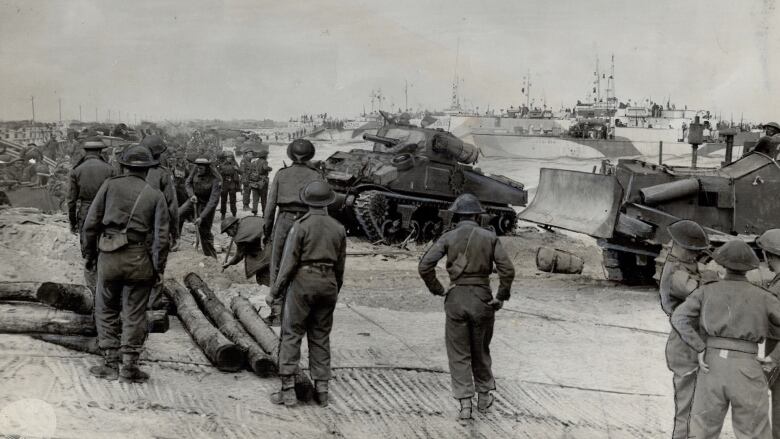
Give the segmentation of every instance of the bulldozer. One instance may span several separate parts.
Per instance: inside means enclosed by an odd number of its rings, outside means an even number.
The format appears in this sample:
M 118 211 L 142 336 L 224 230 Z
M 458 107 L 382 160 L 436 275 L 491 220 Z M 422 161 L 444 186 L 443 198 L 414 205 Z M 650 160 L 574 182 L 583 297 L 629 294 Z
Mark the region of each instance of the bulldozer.
M 474 166 L 479 157 L 479 149 L 444 130 L 417 127 L 382 113 L 386 123 L 375 134 L 364 134 L 363 139 L 373 143 L 372 149 L 356 149 L 336 152 L 320 164 L 325 177 L 337 193 L 337 201 L 328 211 L 340 220 L 351 234 L 364 236 L 373 242 L 392 244 L 414 241 L 423 242 L 433 239 L 451 226 L 453 216 L 447 209 L 452 201 L 459 195 L 466 192 L 475 194 L 487 212 L 478 218 L 483 226 L 492 229 L 499 235 L 512 233 L 516 225 L 517 215 L 513 207 L 526 206 L 527 193 L 521 183 L 499 175 L 487 175 Z
M 773 155 L 757 151 L 749 152 L 732 162 L 734 132 L 723 131 L 726 141 L 725 159 L 719 168 L 703 168 L 697 166 L 700 126 L 697 121 L 692 123 L 689 138 L 692 148 L 692 166 L 680 167 L 657 164 L 635 159 L 621 159 L 614 165 L 603 166 L 599 172 L 592 173 L 546 168 L 541 169 L 539 186 L 535 198 L 519 216 L 522 220 L 581 233 L 597 238 L 599 246 L 603 249 L 603 265 L 607 279 L 633 284 L 647 284 L 658 278 L 656 258 L 661 255 L 671 239 L 667 231 L 668 225 L 682 219 L 694 220 L 704 228 L 715 245 L 737 237 L 749 242 L 766 230 L 780 227 L 780 201 L 776 195 L 780 189 L 780 164 Z

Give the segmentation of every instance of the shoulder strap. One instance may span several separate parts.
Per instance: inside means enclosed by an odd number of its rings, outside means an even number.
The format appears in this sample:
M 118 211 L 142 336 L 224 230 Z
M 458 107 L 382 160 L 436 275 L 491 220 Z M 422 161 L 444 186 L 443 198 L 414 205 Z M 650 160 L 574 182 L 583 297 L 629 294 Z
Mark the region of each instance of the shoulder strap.
M 466 246 L 463 252 L 464 255 L 467 259 L 467 264 L 468 266 L 469 257 L 469 253 L 468 255 L 471 240 L 476 230 L 475 226 L 470 233 L 467 242 Z M 464 265 L 464 271 L 466 267 Z
M 146 189 L 150 187 L 150 186 L 147 182 L 136 198 L 130 214 L 128 220 L 128 221 L 123 231 L 124 234 L 128 231 L 130 223 L 135 212 L 142 195 Z

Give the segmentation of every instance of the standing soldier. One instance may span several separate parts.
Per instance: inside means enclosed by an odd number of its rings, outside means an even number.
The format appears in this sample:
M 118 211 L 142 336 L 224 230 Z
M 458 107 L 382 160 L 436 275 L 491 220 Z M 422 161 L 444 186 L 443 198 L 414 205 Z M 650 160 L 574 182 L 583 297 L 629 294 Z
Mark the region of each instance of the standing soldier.
M 185 217 L 194 217 L 194 223 L 198 229 L 201 246 L 204 255 L 216 258 L 217 254 L 213 244 L 213 234 L 211 230 L 221 192 L 221 180 L 218 173 L 214 170 L 209 159 L 201 157 L 194 161 L 196 167 L 186 180 L 186 188 L 190 203 L 181 213 L 180 225 Z
M 445 337 L 453 394 L 460 403 L 459 419 L 463 424 L 472 419 L 472 398 L 476 390 L 478 394 L 478 410 L 485 413 L 495 400 L 490 392 L 496 388 L 491 366 L 492 362 L 489 347 L 492 337 L 496 311 L 510 298 L 510 291 L 514 276 L 513 265 L 494 232 L 480 227 L 476 221 L 484 211 L 477 198 L 469 193 L 458 196 L 449 209 L 454 215 L 458 226 L 441 236 L 422 258 L 419 264 L 419 274 L 432 294 L 447 297 L 444 304 L 446 316 Z M 446 256 L 451 286 L 446 290 L 436 277 L 435 269 L 437 262 Z M 489 278 L 495 265 L 500 282 L 495 299 L 491 291 Z
M 346 255 L 346 233 L 344 227 L 327 213 L 327 208 L 335 199 L 336 195 L 325 181 L 313 181 L 305 186 L 300 193 L 300 200 L 308 206 L 308 212 L 295 222 L 290 229 L 277 277 L 266 300 L 270 303 L 276 303 L 281 296 L 286 296 L 280 337 L 279 358 L 279 372 L 282 390 L 271 395 L 272 403 L 292 406 L 296 404 L 294 385 L 300 357 L 300 347 L 303 336 L 307 336 L 308 342 L 310 375 L 315 384 L 315 398 L 320 406 L 328 406 L 328 382 L 331 378 L 329 337 L 333 322 L 333 314 L 343 281 Z
M 178 210 L 179 206 L 174 179 L 171 171 L 160 163 L 160 156 L 167 150 L 167 146 L 162 138 L 157 135 L 146 136 L 141 142 L 141 145 L 146 146 L 150 151 L 157 165 L 150 167 L 147 174 L 147 181 L 152 187 L 161 191 L 165 197 L 169 210 L 169 216 L 170 222 L 173 226 L 169 228 L 171 248 L 175 247 L 178 240 L 178 226 L 179 219 Z
M 309 161 L 315 156 L 315 148 L 309 140 L 297 139 L 289 144 L 287 150 L 288 157 L 293 161 L 292 165 L 278 171 L 271 186 L 269 194 L 268 205 L 264 207 L 264 234 L 266 242 L 271 240 L 270 283 L 274 284 L 286 239 L 292 224 L 306 213 L 308 209 L 300 198 L 300 191 L 310 182 L 323 180 L 321 173 L 313 168 Z M 271 312 L 267 319 L 270 325 L 278 326 L 283 297 L 279 297 L 278 301 L 271 307 Z M 275 216 L 277 205 L 279 209 L 278 220 Z
M 708 237 L 703 229 L 695 222 L 688 220 L 682 220 L 669 225 L 668 231 L 672 239 L 672 248 L 663 268 L 659 284 L 659 289 L 662 309 L 670 318 L 674 310 L 700 285 L 700 279 L 697 261 L 698 256 L 709 247 Z M 667 366 L 673 373 L 673 378 L 675 409 L 674 425 L 672 439 L 688 439 L 688 422 L 692 405 L 698 367 L 697 353 L 681 339 L 677 331 L 672 328 L 666 346 L 666 358 Z
M 84 155 L 71 171 L 69 179 L 68 212 L 71 234 L 82 234 L 82 227 L 92 202 L 104 182 L 114 174 L 114 170 L 108 163 L 104 161 L 100 153 L 105 146 L 99 138 L 87 138 L 83 142 Z M 94 295 L 97 279 L 97 273 L 94 264 L 87 264 L 84 271 L 84 275 L 87 286 L 91 289 Z M 83 235 L 81 239 L 83 246 Z
M 225 151 L 220 151 L 218 154 L 217 170 L 222 178 L 222 183 L 220 204 L 221 220 L 224 220 L 227 210 L 227 203 L 230 202 L 230 211 L 234 217 L 237 215 L 236 194 L 240 187 L 240 173 L 236 162 L 232 155 L 228 155 Z
M 257 215 L 258 209 L 258 200 L 262 201 L 262 208 L 265 209 L 268 201 L 268 193 L 269 173 L 272 169 L 268 164 L 267 159 L 268 155 L 268 151 L 259 151 L 257 159 L 252 162 L 248 167 L 248 175 L 246 179 L 251 194 L 252 202 L 252 211 L 253 215 Z
M 220 231 L 230 236 L 236 246 L 236 253 L 234 257 L 223 265 L 223 270 L 230 266 L 237 264 L 243 260 L 245 263 L 245 274 L 248 279 L 255 274 L 257 282 L 261 285 L 261 275 L 258 271 L 261 263 L 262 255 L 262 229 L 263 221 L 260 217 L 252 216 L 245 217 L 240 219 L 234 216 L 228 217 L 222 221 Z
M 765 232 L 756 240 L 756 244 L 763 250 L 767 264 L 775 276 L 766 284 L 766 288 L 776 297 L 780 298 L 780 229 L 772 229 Z M 771 392 L 771 404 L 772 410 L 771 414 L 772 434 L 772 439 L 780 439 L 780 385 L 779 381 L 776 377 L 769 383 Z M 773 358 L 771 352 L 773 352 L 778 345 L 777 339 L 768 339 L 766 342 L 765 351 L 767 355 L 765 362 L 772 375 L 777 374 L 777 358 Z
M 714 253 L 713 259 L 727 270 L 723 280 L 703 285 L 697 289 L 674 311 L 671 321 L 683 340 L 698 353 L 699 369 L 690 420 L 689 438 L 717 438 L 721 432 L 725 415 L 731 405 L 733 428 L 738 437 L 767 439 L 771 437 L 768 415 L 768 388 L 761 364 L 757 359 L 758 344 L 771 334 L 777 334 L 780 322 L 780 301 L 766 290 L 748 282 L 745 273 L 759 267 L 759 259 L 749 245 L 736 239 L 726 243 Z M 706 341 L 699 335 L 699 329 L 706 333 Z M 770 357 L 776 358 L 776 354 L 771 352 Z
M 240 164 L 239 171 L 241 179 L 242 193 L 242 197 L 243 211 L 249 211 L 250 207 L 251 194 L 251 190 L 247 181 L 247 177 L 249 173 L 249 167 L 253 159 L 253 153 L 251 150 L 247 150 L 244 154 Z
M 127 174 L 109 179 L 100 188 L 90 208 L 84 223 L 82 246 L 88 265 L 97 265 L 99 287 L 95 299 L 95 318 L 99 346 L 104 356 L 104 365 L 91 367 L 90 372 L 97 377 L 114 380 L 119 376 L 126 382 L 144 382 L 150 377 L 139 369 L 138 362 L 147 334 L 146 310 L 150 292 L 156 278 L 161 278 L 165 269 L 168 250 L 169 227 L 168 208 L 164 195 L 146 182 L 147 169 L 157 163 L 145 146 L 135 145 L 127 148 L 119 161 Z M 122 356 L 122 369 L 118 371 L 120 351 Z

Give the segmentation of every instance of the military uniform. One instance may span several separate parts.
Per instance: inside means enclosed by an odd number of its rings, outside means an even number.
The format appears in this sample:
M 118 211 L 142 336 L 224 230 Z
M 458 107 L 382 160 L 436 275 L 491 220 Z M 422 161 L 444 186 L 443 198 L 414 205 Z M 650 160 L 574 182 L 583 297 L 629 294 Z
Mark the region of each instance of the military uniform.
M 263 236 L 262 232 L 263 220 L 255 216 L 250 216 L 241 219 L 233 218 L 228 218 L 222 228 L 222 232 L 225 233 L 227 229 L 235 223 L 237 224 L 235 232 L 232 236 L 233 241 L 236 246 L 236 254 L 230 261 L 225 264 L 225 267 L 237 264 L 243 260 L 245 263 L 245 275 L 248 278 L 256 274 L 258 283 L 260 283 L 260 274 L 258 273 L 262 256 L 262 240 Z
M 230 203 L 230 210 L 233 216 L 237 215 L 236 194 L 240 187 L 240 174 L 238 165 L 232 157 L 227 157 L 217 164 L 217 169 L 222 179 L 222 183 L 220 203 L 220 212 L 223 219 L 227 211 L 227 204 Z
M 245 194 L 248 190 L 251 195 L 252 209 L 253 214 L 257 214 L 258 210 L 258 201 L 262 201 L 262 208 L 266 210 L 268 203 L 268 195 L 269 191 L 268 182 L 268 177 L 269 173 L 272 169 L 268 164 L 266 158 L 261 157 L 254 160 L 247 166 L 246 187 L 243 189 Z M 248 196 L 243 203 L 247 204 L 249 200 Z
M 116 360 L 118 348 L 125 358 L 121 376 L 133 381 L 140 377 L 137 362 L 147 334 L 146 310 L 150 292 L 156 277 L 160 277 L 165 269 L 169 243 L 169 221 L 168 206 L 162 193 L 148 184 L 140 174 L 132 174 L 111 178 L 100 188 L 89 210 L 83 229 L 82 250 L 89 263 L 97 261 L 98 285 L 95 306 L 95 317 L 99 347 L 106 355 L 107 367 Z M 143 146 L 129 147 L 125 155 L 128 163 L 138 164 L 133 158 Z M 149 163 L 152 157 L 148 153 L 148 160 L 141 163 Z
M 174 242 L 178 240 L 178 230 L 179 216 L 178 212 L 179 208 L 179 203 L 174 180 L 172 174 L 167 168 L 161 166 L 157 166 L 149 169 L 146 180 L 152 187 L 159 190 L 165 197 L 169 212 L 169 219 L 171 226 L 169 232 L 171 235 L 171 241 Z
M 251 197 L 251 191 L 247 181 L 249 167 L 253 159 L 253 155 L 251 151 L 246 151 L 244 155 L 239 166 L 240 179 L 242 190 L 242 202 L 244 211 L 248 211 L 250 207 Z M 263 207 L 265 208 L 265 204 Z
M 71 231 L 80 234 L 83 246 L 83 232 L 82 227 L 92 202 L 104 182 L 115 174 L 113 168 L 96 153 L 87 155 L 72 168 L 69 178 L 68 213 Z M 94 269 L 90 270 L 85 267 L 84 274 L 86 285 L 95 293 L 97 278 L 97 273 Z M 99 149 L 103 147 L 99 138 L 85 142 L 85 147 Z
M 756 240 L 756 244 L 764 251 L 769 267 L 772 271 L 778 270 L 777 260 L 780 259 L 780 229 L 771 229 L 766 231 Z M 776 379 L 770 384 L 771 396 L 771 413 L 772 435 L 773 439 L 780 439 L 780 380 Z M 780 299 L 780 273 L 776 273 L 773 279 L 765 284 L 765 288 L 771 292 L 774 296 Z M 780 333 L 771 338 L 766 340 L 765 350 L 765 354 L 769 356 L 778 346 L 778 338 L 780 338 Z M 773 358 L 773 362 L 777 362 L 778 358 Z M 773 364 L 772 367 L 777 368 L 778 364 Z
M 210 169 L 205 175 L 199 175 L 197 170 L 193 171 L 186 180 L 186 189 L 189 197 L 196 196 L 200 222 L 197 226 L 199 231 L 201 243 L 204 255 L 216 258 L 217 254 L 213 244 L 214 237 L 211 230 L 221 192 L 221 178 Z M 183 219 L 194 214 L 196 206 L 192 205 L 182 210 L 180 222 L 182 224 Z
M 289 392 L 294 384 L 293 376 L 297 373 L 300 356 L 300 346 L 303 336 L 307 335 L 309 351 L 309 365 L 311 377 L 315 382 L 319 404 L 327 405 L 327 383 L 331 377 L 329 336 L 332 328 L 334 311 L 344 275 L 346 252 L 346 233 L 344 227 L 336 220 L 328 215 L 324 207 L 335 199 L 335 194 L 325 182 L 317 181 L 305 187 L 303 192 L 309 191 L 314 194 L 306 203 L 313 207 L 322 207 L 322 209 L 312 209 L 295 222 L 289 232 L 279 270 L 269 296 L 273 299 L 285 295 L 281 329 L 279 355 L 279 374 L 282 378 L 282 389 Z
M 698 373 L 689 427 L 689 437 L 705 438 L 717 438 L 722 428 L 724 418 L 730 406 L 732 410 L 732 424 L 737 437 L 767 438 L 771 436 L 768 414 L 767 382 L 761 365 L 757 359 L 758 344 L 771 334 L 777 334 L 780 323 L 780 301 L 767 291 L 748 282 L 743 272 L 758 267 L 758 259 L 746 243 L 734 240 L 724 245 L 714 255 L 715 261 L 729 269 L 723 280 L 703 285 L 697 289 L 674 311 L 671 321 L 683 340 L 697 352 L 703 354 L 710 371 Z M 732 262 L 738 258 L 754 260 L 742 266 Z M 706 342 L 699 334 L 699 327 L 706 333 Z

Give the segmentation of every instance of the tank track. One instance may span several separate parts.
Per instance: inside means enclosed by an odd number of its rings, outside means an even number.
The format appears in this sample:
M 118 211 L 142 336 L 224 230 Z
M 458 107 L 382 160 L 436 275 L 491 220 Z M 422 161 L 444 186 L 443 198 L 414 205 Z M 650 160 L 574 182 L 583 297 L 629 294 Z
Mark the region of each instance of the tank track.
M 429 207 L 439 210 L 448 208 L 451 202 L 442 200 L 419 197 L 377 190 L 367 190 L 359 194 L 356 198 L 353 207 L 354 216 L 363 232 L 370 241 L 375 242 L 386 239 L 382 227 L 386 220 L 391 217 L 390 206 L 392 200 L 397 204 L 412 205 L 418 208 Z M 499 217 L 504 216 L 508 221 L 503 230 L 495 230 L 500 235 L 510 234 L 517 224 L 517 215 L 512 208 L 500 206 L 484 206 L 487 213 L 495 215 Z M 437 217 L 430 219 L 435 222 L 440 222 L 441 218 Z

